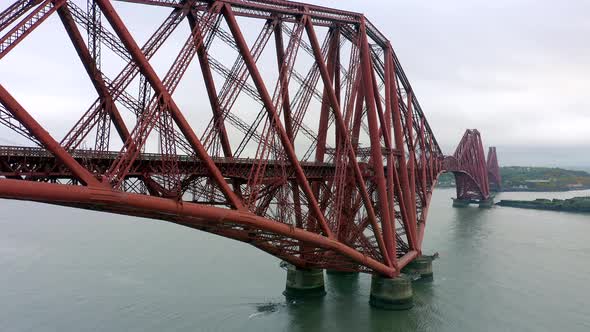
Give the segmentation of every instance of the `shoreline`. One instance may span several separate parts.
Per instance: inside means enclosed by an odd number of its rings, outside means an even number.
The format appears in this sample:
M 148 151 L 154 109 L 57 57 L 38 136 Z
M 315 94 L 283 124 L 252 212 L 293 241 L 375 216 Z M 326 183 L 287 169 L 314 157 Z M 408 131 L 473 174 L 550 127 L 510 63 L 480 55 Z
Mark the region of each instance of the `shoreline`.
M 579 191 L 590 190 L 590 187 L 585 187 L 581 188 L 577 188 L 557 189 L 550 190 L 544 189 L 526 189 L 512 188 L 498 192 L 498 193 L 523 192 L 545 192 L 550 193 L 554 192 L 557 193 L 570 192 Z M 446 189 L 450 189 L 457 188 L 454 186 L 438 186 L 436 188 Z
M 590 195 L 585 197 L 576 197 L 568 199 L 536 199 L 531 201 L 521 200 L 502 200 L 494 205 L 527 209 L 543 210 L 567 212 L 582 213 L 590 213 Z

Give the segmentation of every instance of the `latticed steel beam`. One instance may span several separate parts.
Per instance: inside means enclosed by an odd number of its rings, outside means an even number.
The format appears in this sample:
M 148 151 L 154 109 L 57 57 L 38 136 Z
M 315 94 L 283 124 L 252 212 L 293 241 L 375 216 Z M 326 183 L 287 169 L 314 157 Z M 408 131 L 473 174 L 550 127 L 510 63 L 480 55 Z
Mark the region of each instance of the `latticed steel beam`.
M 65 4 L 66 0 L 46 0 L 25 17 L 4 35 L 0 39 L 0 59 L 7 55 L 10 51 L 60 7 Z M 15 11 L 14 16 L 18 15 L 19 11 Z M 7 19 L 7 22 L 13 18 Z
M 21 0 L 17 0 L 2 12 L 0 14 L 0 33 L 20 17 L 24 13 L 25 13 L 33 7 L 39 4 L 43 0 L 33 0 L 25 1 Z
M 147 58 L 151 58 L 181 22 L 190 10 L 191 4 L 189 2 L 182 7 L 172 11 L 166 19 L 146 43 L 142 49 Z M 68 149 L 76 149 L 98 122 L 101 108 L 100 99 L 97 99 L 94 103 L 62 140 L 60 143 Z M 111 92 L 113 100 L 117 100 L 124 89 L 131 83 L 133 79 L 139 72 L 139 68 L 135 62 L 130 61 L 113 82 L 111 85 Z
M 97 141 L 102 140 L 101 144 L 96 144 L 95 149 L 101 151 L 108 150 L 108 135 L 110 131 L 104 127 L 110 128 L 110 119 L 112 118 L 116 129 L 123 142 L 129 138 L 129 132 L 115 104 L 112 96 L 106 84 L 100 71 L 100 57 L 97 53 L 100 46 L 92 44 L 93 49 L 87 47 L 83 41 L 82 36 L 75 23 L 71 14 L 68 6 L 63 6 L 58 9 L 58 14 L 83 65 L 87 73 L 99 96 L 102 113 L 101 111 L 102 120 L 99 121 L 104 129 L 103 135 L 97 134 Z M 92 33 L 95 39 L 95 43 L 100 42 L 99 33 Z M 95 12 L 94 15 L 99 15 Z M 99 26 L 98 24 L 95 29 Z
M 9 129 L 33 142 L 38 145 L 42 145 L 34 136 L 29 133 L 28 129 L 17 120 L 14 117 L 4 106 L 0 104 L 0 123 Z

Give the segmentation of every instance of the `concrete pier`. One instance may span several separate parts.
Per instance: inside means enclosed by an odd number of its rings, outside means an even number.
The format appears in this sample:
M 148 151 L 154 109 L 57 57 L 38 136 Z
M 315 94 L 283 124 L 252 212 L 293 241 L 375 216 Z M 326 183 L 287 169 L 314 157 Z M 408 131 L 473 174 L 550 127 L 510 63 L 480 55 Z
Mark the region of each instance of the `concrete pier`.
M 426 256 L 420 256 L 416 258 L 402 269 L 402 272 L 407 274 L 419 276 L 419 281 L 433 281 L 432 261 L 432 257 Z
M 410 279 L 402 275 L 394 278 L 388 278 L 377 275 L 373 275 L 371 282 L 370 305 L 377 308 L 388 310 L 405 310 L 413 307 L 413 298 L 412 283 Z
M 458 199 L 454 198 L 453 199 L 453 207 L 462 208 L 467 207 L 471 204 L 478 204 L 480 208 L 489 208 L 493 207 L 494 203 L 494 199 L 495 198 L 491 197 L 489 199 L 483 200 Z
M 495 198 L 491 197 L 485 200 L 480 200 L 479 203 L 479 207 L 482 208 L 492 208 L 494 204 L 494 199 Z
M 326 272 L 328 275 L 341 276 L 348 276 L 346 277 L 358 276 L 359 274 L 359 272 L 355 271 L 348 271 L 330 270 L 326 270 Z
M 286 287 L 283 293 L 287 298 L 304 297 L 320 297 L 326 295 L 324 284 L 324 274 L 322 269 L 300 269 L 293 267 L 289 267 L 287 270 L 287 274 Z
M 453 198 L 453 202 L 452 206 L 454 207 L 461 208 L 467 207 L 473 202 L 470 200 Z

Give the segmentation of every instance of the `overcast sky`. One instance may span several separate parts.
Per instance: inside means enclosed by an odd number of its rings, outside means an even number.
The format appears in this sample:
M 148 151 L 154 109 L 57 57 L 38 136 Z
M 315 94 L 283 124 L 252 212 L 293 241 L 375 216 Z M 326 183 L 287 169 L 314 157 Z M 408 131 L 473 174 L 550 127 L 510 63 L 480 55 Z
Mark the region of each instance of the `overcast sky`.
M 410 80 L 440 143 L 446 151 L 452 150 L 464 128 L 479 128 L 487 145 L 496 145 L 504 163 L 524 163 L 528 160 L 535 164 L 590 165 L 590 43 L 587 38 L 590 34 L 590 1 L 580 0 L 556 1 L 535 0 L 461 1 L 457 0 L 437 1 L 335 1 L 321 0 L 321 4 L 362 12 L 390 39 Z
M 497 145 L 501 164 L 508 165 L 590 166 L 590 101 L 587 90 L 590 85 L 590 19 L 590 1 L 581 0 L 557 1 L 531 1 L 525 0 L 473 1 L 351 1 L 317 0 L 316 4 L 362 12 L 390 39 L 439 142 L 446 153 L 451 154 L 466 128 L 478 128 L 482 134 L 485 146 Z M 93 89 L 86 83 L 78 85 L 68 72 L 81 72 L 82 68 L 67 38 L 51 39 L 60 25 L 56 16 L 47 21 L 49 28 L 36 30 L 21 48 L 0 61 L 0 81 L 28 108 L 45 111 L 30 111 L 57 128 L 67 128 L 73 122 L 60 119 L 71 115 L 67 110 L 77 108 L 76 114 L 80 114 L 79 102 L 87 106 L 89 99 L 84 95 Z M 161 8 L 151 9 L 138 5 L 118 4 L 117 8 L 134 14 L 125 18 L 125 22 L 136 27 L 135 37 L 141 41 L 140 31 L 152 32 L 157 25 L 149 19 L 158 11 L 166 15 Z M 34 66 L 44 69 L 56 82 L 52 84 L 42 83 L 39 72 Z M 67 99 L 61 87 L 69 85 Z M 35 87 L 42 92 L 31 95 Z M 0 11 L 6 6 L 2 0 Z

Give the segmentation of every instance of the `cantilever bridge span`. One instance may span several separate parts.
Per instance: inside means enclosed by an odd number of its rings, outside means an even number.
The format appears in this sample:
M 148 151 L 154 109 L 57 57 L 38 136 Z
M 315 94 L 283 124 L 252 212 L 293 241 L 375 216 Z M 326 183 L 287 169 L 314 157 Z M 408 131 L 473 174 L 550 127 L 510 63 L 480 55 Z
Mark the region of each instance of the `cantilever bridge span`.
M 479 131 L 475 129 L 471 130 L 467 129 L 462 138 L 453 155 L 445 157 L 443 168 L 446 172 L 450 172 L 454 174 L 456 182 L 457 196 L 454 202 L 454 206 L 465 206 L 472 202 L 479 203 L 481 206 L 490 207 L 493 202 L 493 198 L 491 195 L 490 176 L 494 179 L 492 183 L 495 191 L 500 190 L 500 182 L 499 167 L 496 155 L 495 147 L 490 147 L 488 155 L 488 159 L 486 162 L 482 140 Z
M 452 158 L 444 156 L 389 40 L 363 14 L 280 0 L 124 0 L 126 6 L 155 6 L 164 14 L 161 23 L 142 45 L 133 36 L 115 0 L 89 0 L 83 6 L 72 0 L 16 1 L 0 14 L 0 66 L 10 62 L 26 39 L 47 24 L 60 24 L 51 34 L 69 41 L 83 70 L 78 74 L 92 85 L 94 98 L 80 107 L 79 118 L 69 120 L 71 128 L 65 135 L 49 131 L 38 118 L 39 110 L 26 109 L 7 82 L 0 84 L 0 120 L 3 137 L 21 137 L 23 145 L 0 147 L 0 197 L 32 201 L 164 220 L 248 243 L 300 268 L 369 272 L 393 279 L 401 269 L 421 254 L 430 198 L 440 172 L 455 172 L 461 192 L 473 199 L 489 198 L 488 174 L 478 131 L 467 131 Z M 181 102 L 175 93 L 189 76 L 202 84 L 204 93 L 189 94 L 193 103 Z M 165 67 L 153 59 L 157 56 L 169 58 L 172 63 Z

